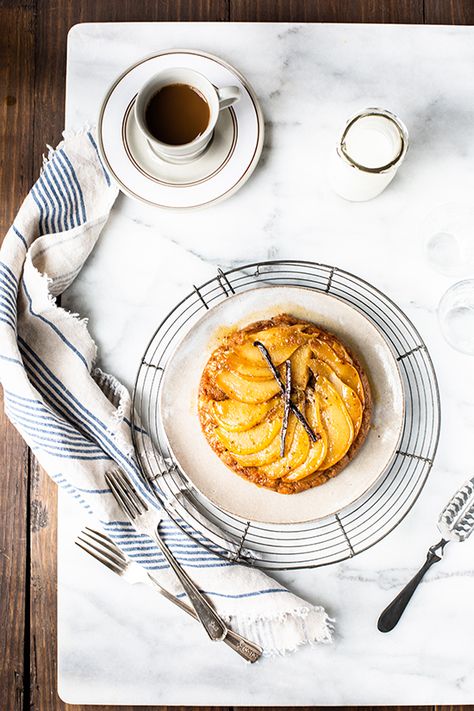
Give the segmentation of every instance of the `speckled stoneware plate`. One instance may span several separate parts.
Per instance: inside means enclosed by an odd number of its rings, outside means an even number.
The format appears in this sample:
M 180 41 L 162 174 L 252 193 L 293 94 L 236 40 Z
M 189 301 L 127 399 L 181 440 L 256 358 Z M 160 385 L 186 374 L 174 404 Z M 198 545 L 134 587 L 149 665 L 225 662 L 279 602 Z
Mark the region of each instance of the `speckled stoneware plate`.
M 233 67 L 220 58 L 200 51 L 183 49 L 163 51 L 142 60 L 129 68 L 116 80 L 103 101 L 98 120 L 98 134 L 100 154 L 107 168 L 124 193 L 138 200 L 154 206 L 182 210 L 203 207 L 219 202 L 231 196 L 246 182 L 256 167 L 262 151 L 264 136 L 264 120 L 256 94 L 245 78 Z M 176 67 L 190 68 L 204 75 L 217 87 L 235 85 L 240 88 L 241 98 L 236 104 L 220 113 L 211 143 L 202 156 L 189 164 L 173 165 L 161 159 L 151 151 L 135 120 L 134 107 L 137 93 L 150 78 L 164 70 Z
M 199 322 L 186 334 L 171 356 L 165 368 L 160 393 L 160 409 L 163 427 L 173 456 L 191 483 L 214 504 L 229 513 L 249 521 L 284 524 L 294 524 L 319 519 L 338 512 L 362 496 L 384 472 L 395 454 L 401 435 L 404 416 L 403 388 L 396 359 L 381 333 L 363 314 L 336 297 L 305 288 L 286 286 L 257 288 L 234 295 L 207 312 Z M 294 495 L 283 495 L 257 486 L 228 469 L 208 444 L 201 430 L 197 412 L 197 399 L 199 383 L 204 366 L 227 328 L 244 326 L 257 320 L 271 318 L 282 311 L 312 322 L 334 333 L 351 349 L 360 361 L 369 379 L 373 400 L 372 424 L 365 442 L 355 457 L 339 475 L 318 487 Z

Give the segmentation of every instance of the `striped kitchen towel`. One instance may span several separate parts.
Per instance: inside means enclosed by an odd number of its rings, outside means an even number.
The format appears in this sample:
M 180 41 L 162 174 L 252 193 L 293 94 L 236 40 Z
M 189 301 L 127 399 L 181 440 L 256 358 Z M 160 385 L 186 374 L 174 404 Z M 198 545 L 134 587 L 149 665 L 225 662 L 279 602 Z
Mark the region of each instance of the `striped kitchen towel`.
M 88 332 L 86 320 L 57 306 L 56 299 L 74 280 L 97 241 L 117 196 L 117 190 L 101 163 L 93 133 L 86 130 L 65 138 L 46 160 L 39 178 L 31 190 L 6 236 L 0 252 L 0 373 L 4 391 L 6 413 L 50 476 L 83 507 L 91 523 L 96 522 L 136 561 L 159 576 L 167 587 L 182 595 L 167 565 L 153 542 L 145 536 L 137 534 L 118 509 L 104 480 L 104 474 L 118 464 L 152 506 L 158 506 L 157 500 L 142 481 L 132 447 L 130 417 L 131 398 L 125 387 L 97 366 L 97 349 Z M 331 641 L 331 622 L 323 608 L 300 599 L 260 571 L 229 563 L 200 547 L 170 521 L 163 524 L 167 541 L 176 556 L 211 599 L 220 613 L 234 628 L 262 645 L 267 654 L 284 653 L 306 643 Z

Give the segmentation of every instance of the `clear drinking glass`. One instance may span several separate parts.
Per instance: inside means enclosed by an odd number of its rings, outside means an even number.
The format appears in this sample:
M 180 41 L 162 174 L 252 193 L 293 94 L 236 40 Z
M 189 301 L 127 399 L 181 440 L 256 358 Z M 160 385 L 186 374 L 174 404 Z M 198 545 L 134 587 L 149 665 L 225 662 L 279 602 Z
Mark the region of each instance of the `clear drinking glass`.
M 441 299 L 438 309 L 438 314 L 441 330 L 448 343 L 457 350 L 470 355 L 474 355 L 474 279 L 468 279 L 457 283 L 450 287 Z
M 448 276 L 470 276 L 474 271 L 474 207 L 465 204 L 453 202 L 439 205 L 430 213 L 424 221 L 421 228 L 424 239 L 427 259 L 432 267 L 437 271 Z

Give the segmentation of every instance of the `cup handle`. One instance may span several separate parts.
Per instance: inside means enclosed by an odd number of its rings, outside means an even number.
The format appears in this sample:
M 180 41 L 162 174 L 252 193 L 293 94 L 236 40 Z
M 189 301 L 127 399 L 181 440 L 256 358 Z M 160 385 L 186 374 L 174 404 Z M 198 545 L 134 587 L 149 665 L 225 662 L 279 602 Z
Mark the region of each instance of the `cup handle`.
M 240 99 L 241 95 L 240 89 L 236 86 L 230 86 L 217 89 L 217 93 L 219 102 L 219 110 L 227 108 L 235 103 Z

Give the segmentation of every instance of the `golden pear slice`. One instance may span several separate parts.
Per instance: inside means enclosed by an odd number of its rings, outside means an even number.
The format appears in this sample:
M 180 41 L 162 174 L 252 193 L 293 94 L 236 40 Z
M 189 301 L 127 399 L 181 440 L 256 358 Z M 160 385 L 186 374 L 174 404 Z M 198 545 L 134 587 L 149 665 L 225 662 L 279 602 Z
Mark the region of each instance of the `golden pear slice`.
M 215 431 L 220 440 L 229 451 L 236 454 L 241 455 L 251 454 L 265 449 L 280 431 L 282 423 L 281 411 L 279 416 L 276 415 L 265 420 L 251 429 L 241 432 L 230 432 L 219 427 Z
M 352 420 L 354 428 L 354 438 L 359 431 L 361 425 L 363 413 L 363 406 L 357 394 L 339 378 L 333 369 L 324 361 L 317 359 L 312 359 L 309 364 L 310 369 L 318 377 L 325 377 L 333 385 L 343 401 Z
M 310 336 L 301 332 L 301 327 L 284 325 L 270 328 L 260 332 L 249 334 L 247 341 L 235 348 L 235 353 L 238 358 L 253 364 L 258 367 L 267 366 L 263 357 L 259 349 L 253 345 L 255 341 L 261 342 L 267 349 L 275 366 L 279 365 L 289 358 L 294 351 Z
M 236 460 L 243 466 L 255 466 L 262 467 L 282 459 L 281 456 L 281 427 L 279 433 L 265 449 L 253 454 L 239 456 L 234 454 Z M 291 448 L 292 448 L 295 435 L 297 422 L 296 417 L 290 414 L 285 442 L 285 456 L 289 454 Z
M 354 437 L 354 428 L 352 420 L 342 399 L 333 385 L 324 377 L 319 376 L 316 381 L 315 386 L 315 393 L 321 408 L 321 415 L 327 434 L 327 450 L 326 457 L 318 469 L 322 470 L 328 469 L 342 459 L 352 444 Z
M 335 340 L 331 342 L 331 347 L 341 361 L 346 361 L 350 362 L 350 357 L 348 353 L 342 344 Z
M 262 467 L 262 472 L 271 479 L 278 479 L 285 476 L 301 464 L 307 458 L 310 447 L 310 443 L 309 436 L 293 414 L 290 414 L 287 436 L 290 434 L 290 426 L 296 427 L 292 443 L 287 451 L 286 455 L 273 463 Z
M 263 420 L 273 407 L 277 405 L 277 398 L 263 403 L 257 404 L 246 403 L 235 400 L 228 399 L 221 401 L 214 401 L 212 404 L 213 413 L 218 425 L 226 430 L 240 432 L 250 429 Z
M 241 357 L 238 353 L 232 353 L 227 360 L 227 365 L 230 370 L 236 372 L 240 375 L 251 380 L 264 380 L 269 379 L 271 372 L 267 364 L 260 365 Z
M 241 465 L 245 467 L 258 467 L 276 462 L 280 457 L 280 437 L 278 433 L 267 447 L 255 453 L 244 455 L 233 454 L 236 461 Z
M 311 442 L 307 456 L 303 462 L 284 477 L 284 481 L 292 482 L 301 480 L 314 473 L 325 459 L 327 452 L 327 435 L 322 421 L 319 403 L 316 397 L 312 394 L 305 412 L 309 423 L 314 432 L 319 434 L 320 438 L 315 442 Z
M 238 374 L 228 370 L 224 370 L 219 372 L 216 378 L 216 382 L 219 388 L 230 398 L 246 403 L 262 403 L 267 401 L 274 397 L 280 390 L 278 383 L 273 377 L 271 379 L 260 381 L 256 380 L 252 381 Z
M 291 376 L 292 388 L 305 390 L 309 379 L 309 363 L 312 358 L 312 348 L 306 344 L 299 347 L 292 355 L 290 359 L 291 360 L 292 378 Z
M 311 347 L 316 357 L 325 362 L 333 369 L 338 377 L 353 390 L 356 392 L 362 404 L 366 403 L 364 391 L 360 377 L 355 367 L 350 363 L 340 358 L 331 347 L 324 341 L 315 339 L 311 341 Z

